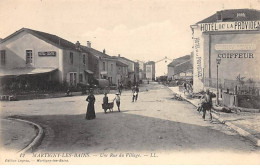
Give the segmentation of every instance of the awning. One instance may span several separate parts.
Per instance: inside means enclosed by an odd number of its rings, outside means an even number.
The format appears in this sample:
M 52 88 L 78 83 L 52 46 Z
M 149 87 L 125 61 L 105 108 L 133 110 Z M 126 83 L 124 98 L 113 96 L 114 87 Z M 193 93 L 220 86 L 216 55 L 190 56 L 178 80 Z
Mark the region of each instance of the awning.
M 92 74 L 95 73 L 89 70 L 84 70 L 85 72 L 89 74 Z
M 0 77 L 13 76 L 27 75 L 40 74 L 47 73 L 57 70 L 57 68 L 16 68 L 14 69 L 0 69 Z
M 107 71 L 101 71 L 100 74 L 103 75 L 107 75 L 108 74 Z

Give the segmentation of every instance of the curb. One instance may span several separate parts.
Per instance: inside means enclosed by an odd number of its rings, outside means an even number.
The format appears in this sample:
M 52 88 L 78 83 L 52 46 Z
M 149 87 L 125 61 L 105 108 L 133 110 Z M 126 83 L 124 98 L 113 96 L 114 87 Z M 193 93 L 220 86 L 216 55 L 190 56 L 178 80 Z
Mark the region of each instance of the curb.
M 44 132 L 42 127 L 37 124 L 30 121 L 25 120 L 21 119 L 13 118 L 7 118 L 10 120 L 16 120 L 16 121 L 28 123 L 28 124 L 34 126 L 37 130 L 38 128 L 38 133 L 36 137 L 34 138 L 32 142 L 23 149 L 19 151 L 18 152 L 18 153 L 22 153 L 33 152 L 36 148 L 39 144 L 40 145 L 41 142 L 44 136 Z
M 255 143 L 256 146 L 260 147 L 260 139 L 257 138 L 250 133 L 237 126 L 232 123 L 228 121 L 224 120 L 217 115 L 215 110 L 212 111 L 215 113 L 212 113 L 213 118 L 214 118 L 221 122 L 221 123 L 226 125 L 234 130 L 242 136 L 250 140 Z M 187 99 L 188 98 L 182 97 L 183 99 L 191 104 L 196 107 L 197 107 L 197 106 Z M 169 88 L 173 93 L 178 94 L 174 92 Z

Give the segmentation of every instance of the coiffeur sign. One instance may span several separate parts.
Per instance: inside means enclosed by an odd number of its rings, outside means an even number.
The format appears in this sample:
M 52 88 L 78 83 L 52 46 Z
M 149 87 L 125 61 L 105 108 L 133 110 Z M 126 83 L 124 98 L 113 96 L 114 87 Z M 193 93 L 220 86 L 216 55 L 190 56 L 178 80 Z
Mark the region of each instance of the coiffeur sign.
M 259 20 L 257 21 L 244 21 L 226 22 L 220 22 L 208 23 L 204 23 L 198 24 L 202 32 L 206 32 L 211 31 L 209 32 L 216 31 L 231 31 L 248 30 L 259 30 L 260 26 L 260 22 Z

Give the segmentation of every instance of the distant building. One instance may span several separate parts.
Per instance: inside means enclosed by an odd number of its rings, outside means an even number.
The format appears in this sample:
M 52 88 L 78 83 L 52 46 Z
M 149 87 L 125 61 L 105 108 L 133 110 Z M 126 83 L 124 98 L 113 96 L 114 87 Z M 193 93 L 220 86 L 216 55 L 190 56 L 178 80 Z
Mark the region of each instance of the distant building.
M 235 81 L 238 76 L 245 77 L 246 80 L 251 79 L 254 81 L 260 81 L 259 67 L 260 61 L 260 11 L 251 9 L 232 9 L 230 10 L 226 10 L 218 11 L 214 14 L 202 20 L 191 26 L 193 42 L 193 46 L 194 58 L 193 63 L 194 69 L 193 73 L 194 85 L 194 91 L 197 92 L 201 90 L 205 87 L 216 87 L 217 79 L 217 58 L 220 59 L 219 69 L 218 82 L 230 90 L 232 85 L 228 88 L 228 83 Z
M 155 62 L 153 61 L 149 61 L 144 64 L 145 71 L 146 79 L 151 80 L 155 80 Z
M 136 61 L 139 65 L 139 80 L 145 79 L 145 72 L 144 68 L 145 64 L 144 66 L 145 63 L 142 61 L 138 60 Z
M 190 76 L 190 71 L 192 70 L 192 66 L 193 60 L 191 60 L 191 56 L 189 55 L 185 55 L 185 56 L 174 59 L 169 65 L 168 63 L 168 79 L 171 80 L 177 79 L 184 76 Z
M 124 62 L 119 61 L 118 59 L 116 63 L 117 67 L 117 74 L 116 78 L 117 82 L 117 86 L 121 83 L 125 86 L 127 85 L 128 79 L 128 65 L 123 63 Z
M 167 72 L 168 70 L 167 65 L 173 60 L 166 57 L 164 57 L 164 58 L 160 60 L 155 62 L 155 77 L 166 76 L 167 76 Z
M 123 62 L 123 63 L 128 65 L 128 77 L 131 84 L 134 84 L 139 81 L 139 65 L 138 63 L 124 57 L 120 56 L 120 53 L 117 58 L 118 58 L 119 61 Z
M 99 67 L 97 71 L 98 71 L 99 75 L 97 79 L 107 79 L 111 85 L 116 85 L 118 84 L 117 77 L 117 69 L 116 65 L 117 63 L 117 59 L 110 56 L 105 53 L 105 49 L 101 52 L 91 47 L 91 44 L 88 40 L 87 45 L 88 46 L 83 48 L 91 53 L 98 59 L 99 64 L 98 68 Z

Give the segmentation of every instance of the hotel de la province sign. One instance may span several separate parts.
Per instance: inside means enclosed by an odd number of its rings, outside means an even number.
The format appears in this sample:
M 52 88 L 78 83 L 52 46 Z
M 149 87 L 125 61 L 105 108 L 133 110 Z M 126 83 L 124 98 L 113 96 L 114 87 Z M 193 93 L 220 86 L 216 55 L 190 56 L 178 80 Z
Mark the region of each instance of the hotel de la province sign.
M 201 23 L 197 25 L 200 27 L 201 32 L 207 32 L 224 31 L 238 31 L 247 30 L 245 31 L 254 30 L 260 30 L 260 22 L 259 20 L 257 21 L 243 21 L 227 22 L 223 22 L 205 23 Z

